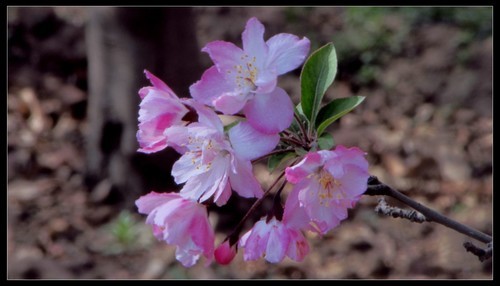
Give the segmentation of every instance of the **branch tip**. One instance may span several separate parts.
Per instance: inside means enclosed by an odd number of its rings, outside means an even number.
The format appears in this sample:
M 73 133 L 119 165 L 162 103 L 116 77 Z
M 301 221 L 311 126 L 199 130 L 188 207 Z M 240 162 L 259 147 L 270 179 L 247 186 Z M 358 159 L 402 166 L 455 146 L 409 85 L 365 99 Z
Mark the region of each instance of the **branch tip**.
M 479 247 L 475 245 L 471 242 L 465 242 L 463 245 L 466 251 L 471 253 L 478 257 L 478 259 L 482 262 L 486 261 L 487 260 L 492 257 L 493 251 L 493 242 L 488 243 L 486 248 L 484 249 Z

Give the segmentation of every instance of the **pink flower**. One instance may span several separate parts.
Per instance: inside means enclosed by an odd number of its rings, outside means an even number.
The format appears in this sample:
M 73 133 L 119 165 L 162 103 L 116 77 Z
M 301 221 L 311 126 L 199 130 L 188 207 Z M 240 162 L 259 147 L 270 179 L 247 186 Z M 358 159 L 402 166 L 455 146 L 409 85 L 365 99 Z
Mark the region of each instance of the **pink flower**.
M 255 18 L 250 18 L 242 35 L 243 49 L 231 43 L 223 41 L 215 41 L 207 44 L 201 51 L 207 52 L 215 64 L 203 74 L 201 80 L 191 86 L 190 91 L 193 98 L 205 104 L 209 105 L 226 114 L 234 114 L 243 111 L 251 125 L 258 130 L 266 134 L 279 133 L 290 125 L 293 118 L 293 104 L 287 93 L 282 89 L 276 87 L 277 77 L 300 66 L 309 52 L 310 42 L 307 38 L 300 39 L 294 35 L 283 33 L 275 35 L 265 42 L 264 37 L 264 26 Z
M 153 86 L 144 87 L 139 90 L 139 94 L 141 98 L 139 113 L 139 129 L 137 133 L 137 137 L 140 147 L 138 151 L 145 153 L 151 153 L 159 151 L 167 147 L 166 138 L 164 134 L 165 129 L 172 126 L 181 124 L 183 118 L 188 112 L 188 110 L 174 92 L 162 81 L 145 69 L 146 77 L 150 80 Z
M 227 240 L 217 247 L 214 253 L 215 260 L 220 264 L 222 265 L 226 265 L 230 263 L 234 258 L 236 254 L 236 250 L 234 246 L 231 246 L 229 240 Z
M 186 183 L 180 192 L 184 197 L 203 202 L 212 197 L 215 203 L 220 206 L 225 204 L 234 190 L 243 197 L 261 197 L 263 193 L 260 185 L 253 175 L 251 160 L 269 152 L 275 147 L 279 140 L 279 135 L 266 135 L 255 130 L 246 122 L 241 122 L 230 129 L 227 137 L 224 132 L 222 123 L 215 113 L 206 107 L 198 107 L 198 113 L 205 116 L 199 116 L 199 122 L 193 123 L 187 126 L 174 126 L 167 129 L 165 134 L 168 138 L 167 142 L 183 155 L 173 164 L 172 173 L 177 184 Z
M 208 264 L 213 259 L 214 245 L 214 233 L 208 220 L 206 207 L 191 200 L 184 198 L 177 193 L 159 193 L 152 192 L 139 198 L 136 203 L 139 212 L 147 215 L 146 223 L 152 225 L 154 234 L 157 239 L 163 240 L 168 244 L 176 245 L 176 259 L 180 261 L 185 267 L 189 267 L 195 264 L 201 255 L 205 256 Z
M 365 153 L 356 147 L 349 148 L 338 146 L 334 151 L 324 150 L 307 154 L 303 160 L 294 166 L 286 169 L 286 179 L 295 185 L 287 199 L 284 212 L 284 218 L 294 227 L 316 231 L 322 234 L 337 226 L 341 220 L 347 218 L 347 209 L 352 208 L 366 190 L 368 177 L 368 163 L 364 157 Z
M 275 263 L 282 261 L 286 255 L 296 261 L 302 261 L 309 251 L 309 247 L 307 241 L 299 230 L 289 227 L 285 222 L 279 221 L 274 217 L 267 223 L 264 217 L 254 225 L 253 228 L 241 237 L 238 245 L 244 249 L 244 260 L 256 260 L 263 256 L 268 262 Z

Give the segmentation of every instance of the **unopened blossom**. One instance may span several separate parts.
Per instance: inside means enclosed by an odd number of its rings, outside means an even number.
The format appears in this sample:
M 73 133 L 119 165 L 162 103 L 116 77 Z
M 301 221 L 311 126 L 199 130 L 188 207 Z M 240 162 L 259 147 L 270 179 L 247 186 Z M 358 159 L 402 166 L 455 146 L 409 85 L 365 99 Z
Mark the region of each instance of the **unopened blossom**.
M 365 153 L 356 147 L 348 148 L 338 145 L 335 150 L 323 150 L 307 154 L 303 160 L 294 166 L 286 168 L 286 179 L 290 182 L 295 184 L 287 199 L 284 212 L 284 217 L 292 226 L 316 231 L 322 234 L 337 226 L 341 220 L 347 218 L 347 209 L 352 208 L 366 190 L 368 177 L 368 163 L 364 157 Z
M 235 246 L 231 246 L 229 240 L 226 240 L 226 241 L 219 245 L 215 250 L 214 255 L 215 259 L 218 263 L 222 265 L 226 265 L 230 263 L 234 258 L 236 254 L 236 250 Z
M 169 138 L 168 143 L 183 155 L 173 165 L 172 174 L 177 184 L 185 183 L 180 193 L 187 198 L 203 202 L 212 197 L 214 202 L 220 206 L 225 204 L 231 195 L 233 190 L 243 197 L 261 197 L 263 193 L 260 185 L 253 174 L 251 160 L 263 155 L 274 149 L 279 140 L 279 135 L 266 135 L 255 130 L 246 122 L 241 122 L 230 129 L 228 137 L 224 132 L 222 123 L 218 117 L 207 108 L 198 114 L 205 114 L 199 121 L 186 126 L 174 126 L 165 131 L 165 135 Z
M 214 244 L 214 233 L 207 216 L 207 207 L 194 201 L 183 197 L 177 193 L 161 193 L 151 192 L 139 198 L 135 202 L 139 212 L 147 215 L 146 223 L 152 225 L 154 235 L 158 240 L 162 240 L 169 244 L 177 246 L 176 251 L 176 259 L 180 261 L 185 267 L 193 266 L 202 255 L 206 258 L 208 263 L 213 260 Z
M 260 220 L 246 233 L 240 238 L 239 245 L 244 249 L 243 260 L 255 260 L 264 257 L 268 262 L 277 263 L 283 260 L 287 256 L 296 261 L 302 261 L 309 251 L 309 247 L 307 241 L 299 229 L 287 226 L 286 221 L 279 221 L 274 217 L 267 222 L 265 217 Z
M 136 135 L 140 146 L 139 151 L 145 153 L 151 153 L 159 151 L 167 147 L 166 138 L 163 132 L 169 127 L 181 124 L 183 118 L 189 111 L 173 91 L 162 81 L 145 69 L 145 74 L 153 86 L 144 87 L 139 90 L 141 101 L 139 107 L 139 129 Z
M 300 66 L 305 60 L 310 48 L 310 41 L 306 38 L 300 39 L 294 35 L 285 33 L 277 34 L 264 42 L 264 26 L 255 17 L 248 20 L 242 36 L 243 50 L 232 43 L 223 41 L 215 41 L 207 44 L 201 51 L 207 52 L 214 63 L 202 76 L 201 80 L 191 86 L 190 91 L 193 98 L 205 104 L 209 105 L 226 114 L 236 114 L 242 110 L 251 125 L 258 130 L 266 134 L 277 133 L 287 128 L 293 120 L 293 110 L 294 106 L 289 96 L 283 89 L 276 87 L 277 77 Z

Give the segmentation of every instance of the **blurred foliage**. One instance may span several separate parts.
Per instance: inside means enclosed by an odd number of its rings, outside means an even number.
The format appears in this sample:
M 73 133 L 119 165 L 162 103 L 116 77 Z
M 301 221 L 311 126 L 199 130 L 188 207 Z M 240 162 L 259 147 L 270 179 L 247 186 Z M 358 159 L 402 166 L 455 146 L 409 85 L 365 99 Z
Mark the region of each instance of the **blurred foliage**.
M 474 41 L 488 37 L 492 32 L 492 9 L 487 7 L 362 7 L 347 7 L 344 13 L 344 28 L 337 34 L 333 36 L 333 41 L 337 49 L 339 64 L 345 64 L 349 73 L 355 74 L 353 81 L 361 86 L 373 83 L 380 65 L 390 58 L 396 56 L 402 52 L 403 45 L 412 31 L 417 27 L 425 24 L 444 23 L 458 27 L 462 33 L 461 45 L 468 45 Z M 459 55 L 459 60 L 467 61 L 467 51 Z
M 310 51 L 314 51 L 318 49 L 325 44 L 320 42 L 318 33 L 309 27 L 305 25 L 308 21 L 315 9 L 319 9 L 315 7 L 284 7 L 284 15 L 286 23 L 292 27 L 294 27 L 295 33 L 297 35 L 303 35 L 307 37 L 311 42 Z
M 456 26 L 467 32 L 474 34 L 474 38 L 482 39 L 489 36 L 492 32 L 492 21 L 493 11 L 491 7 L 418 7 L 400 7 L 396 8 L 387 8 L 399 13 L 414 25 L 439 22 L 451 24 Z
M 116 219 L 111 226 L 111 231 L 117 242 L 125 246 L 129 246 L 137 239 L 138 233 L 137 229 L 135 226 L 137 222 L 134 219 L 128 211 L 122 211 Z
M 140 221 L 132 214 L 127 210 L 121 212 L 117 217 L 108 224 L 103 227 L 104 232 L 108 234 L 109 238 L 105 246 L 103 246 L 102 251 L 104 254 L 113 255 L 136 250 L 146 247 L 154 241 L 149 226 Z

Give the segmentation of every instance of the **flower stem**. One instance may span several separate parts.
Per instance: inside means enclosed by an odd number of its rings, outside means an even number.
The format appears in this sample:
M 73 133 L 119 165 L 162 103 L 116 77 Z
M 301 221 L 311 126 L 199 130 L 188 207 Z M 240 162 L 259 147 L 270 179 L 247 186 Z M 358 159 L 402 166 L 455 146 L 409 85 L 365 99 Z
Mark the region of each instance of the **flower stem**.
M 287 182 L 285 179 L 278 190 L 274 195 L 273 202 L 273 206 L 268 216 L 267 221 L 271 220 L 273 216 L 280 221 L 282 220 L 284 209 L 281 203 L 281 194 Z
M 288 131 L 290 130 L 285 130 L 283 131 L 282 131 L 285 136 L 288 136 L 288 138 L 292 138 L 297 140 L 299 141 L 303 139 L 296 133 L 292 132 Z
M 267 154 L 257 158 L 251 161 L 252 164 L 265 158 L 270 156 L 283 153 L 290 152 L 294 150 L 293 148 L 286 148 L 288 149 L 275 150 Z
M 300 129 L 303 136 L 303 139 L 302 137 L 305 146 L 307 146 L 310 142 L 308 134 L 306 131 L 304 126 L 299 116 L 294 112 L 294 117 L 298 124 Z
M 294 138 L 282 137 L 281 140 L 287 142 L 292 143 L 298 146 L 305 148 L 307 148 L 307 144 L 304 144 L 304 142 L 301 142 Z
M 225 241 L 229 239 L 232 246 L 236 241 L 238 240 L 233 238 L 238 236 L 244 223 L 248 218 L 262 202 L 265 198 L 276 185 L 285 174 L 284 170 L 265 192 L 264 192 L 263 196 L 256 201 L 254 203 L 250 208 L 245 215 L 234 229 L 224 240 Z

